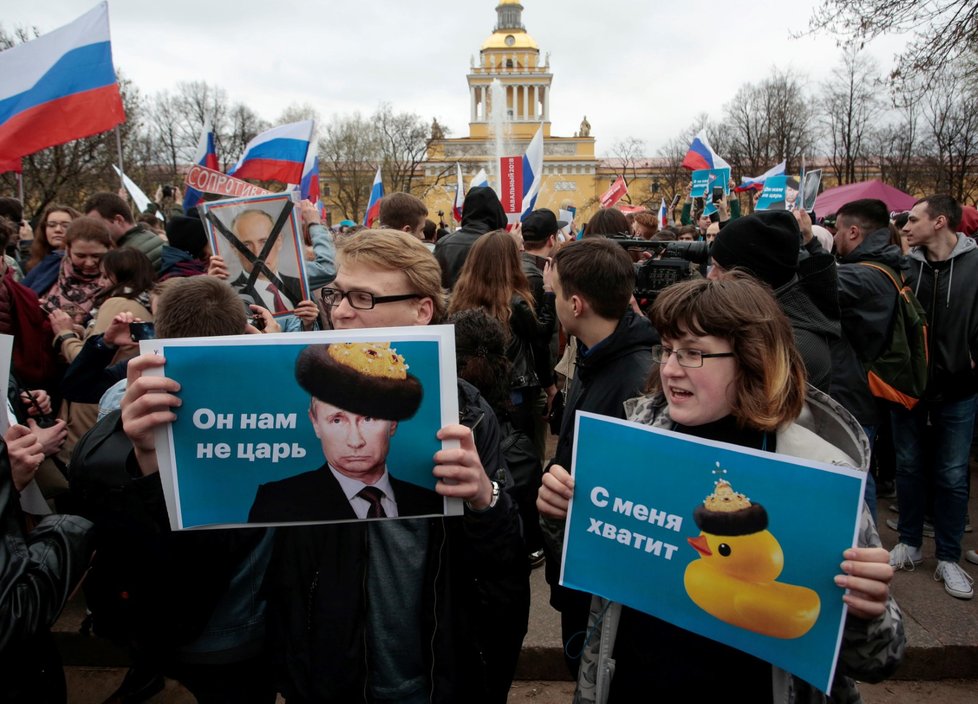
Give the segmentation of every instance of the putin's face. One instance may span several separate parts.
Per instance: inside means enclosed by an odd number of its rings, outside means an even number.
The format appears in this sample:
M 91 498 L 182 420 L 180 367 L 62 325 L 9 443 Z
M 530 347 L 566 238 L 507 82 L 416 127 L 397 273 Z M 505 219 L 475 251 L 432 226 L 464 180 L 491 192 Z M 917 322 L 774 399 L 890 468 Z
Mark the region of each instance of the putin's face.
M 234 233 L 238 239 L 251 252 L 252 256 L 258 258 L 270 236 L 273 226 L 272 218 L 266 213 L 259 211 L 250 211 L 244 213 L 237 218 L 234 224 Z M 283 241 L 281 234 L 276 240 L 265 259 L 265 263 L 270 270 L 277 271 L 277 260 Z M 252 264 L 240 251 L 235 250 L 240 260 L 242 268 L 246 273 L 250 273 L 252 269 Z
M 346 476 L 368 484 L 375 484 L 384 474 L 391 437 L 396 433 L 397 421 L 384 420 L 356 414 L 313 398 L 309 413 L 314 430 L 321 443 L 324 456 L 331 467 Z

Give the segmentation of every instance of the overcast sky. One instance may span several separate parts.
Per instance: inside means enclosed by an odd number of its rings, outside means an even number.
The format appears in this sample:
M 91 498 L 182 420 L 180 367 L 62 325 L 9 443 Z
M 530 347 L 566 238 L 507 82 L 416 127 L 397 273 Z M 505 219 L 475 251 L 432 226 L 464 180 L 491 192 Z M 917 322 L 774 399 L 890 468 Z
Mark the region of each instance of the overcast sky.
M 495 0 L 445 0 L 350 2 L 299 2 L 274 4 L 252 0 L 115 0 L 109 4 L 115 65 L 147 95 L 182 81 L 201 80 L 223 87 L 232 100 L 245 102 L 271 122 L 292 103 L 310 103 L 326 121 L 332 115 L 359 111 L 367 115 L 385 100 L 397 111 L 410 111 L 448 126 L 452 136 L 467 136 L 469 112 L 466 78 L 470 60 L 496 25 Z M 687 127 L 704 110 L 717 119 L 742 82 L 763 78 L 774 67 L 798 72 L 813 88 L 826 79 L 839 56 L 834 37 L 792 39 L 789 34 L 806 29 L 814 0 L 793 3 L 771 0 L 724 3 L 730 11 L 718 11 L 721 2 L 696 0 L 668 4 L 638 0 L 603 3 L 580 0 L 524 0 L 523 23 L 544 52 L 550 52 L 553 83 L 550 110 L 553 135 L 572 136 L 586 113 L 597 141 L 597 155 L 607 155 L 617 140 L 632 136 L 644 140 L 648 155 Z M 95 5 L 94 0 L 46 0 L 42 3 L 7 2 L 1 17 L 4 29 L 34 25 L 43 33 L 73 20 Z M 903 40 L 888 36 L 867 48 L 886 72 Z

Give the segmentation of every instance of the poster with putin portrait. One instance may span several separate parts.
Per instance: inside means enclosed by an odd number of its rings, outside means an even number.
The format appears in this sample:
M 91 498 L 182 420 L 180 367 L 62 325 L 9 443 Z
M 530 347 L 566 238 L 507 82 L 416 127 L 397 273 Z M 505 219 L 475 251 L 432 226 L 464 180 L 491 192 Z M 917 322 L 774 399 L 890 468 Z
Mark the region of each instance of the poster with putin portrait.
M 440 492 L 435 454 L 459 446 L 460 438 L 439 438 L 441 428 L 459 423 L 453 326 L 433 326 L 194 338 L 144 340 L 140 351 L 164 356 L 165 365 L 153 371 L 179 383 L 177 418 L 157 431 L 156 448 L 162 484 L 172 530 L 250 525 L 312 524 L 462 514 L 462 500 Z
M 304 269 L 303 244 L 298 208 L 298 195 L 294 192 L 279 193 L 228 199 L 203 203 L 199 207 L 213 254 L 222 258 L 228 273 L 228 281 L 246 302 L 262 306 L 276 316 L 292 314 L 299 302 L 309 298 L 309 289 Z

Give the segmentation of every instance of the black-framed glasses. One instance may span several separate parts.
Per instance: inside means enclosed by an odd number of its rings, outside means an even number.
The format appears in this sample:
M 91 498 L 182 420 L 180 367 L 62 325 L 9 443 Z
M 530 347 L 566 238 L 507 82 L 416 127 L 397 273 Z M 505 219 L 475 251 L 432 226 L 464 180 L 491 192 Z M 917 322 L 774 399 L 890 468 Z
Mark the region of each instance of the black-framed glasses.
M 660 345 L 654 345 L 652 349 L 653 360 L 657 363 L 662 364 L 666 364 L 671 356 L 675 353 L 680 366 L 688 368 L 699 368 L 703 366 L 703 360 L 709 358 L 714 358 L 735 357 L 735 353 L 731 352 L 717 353 L 704 353 L 698 350 L 692 349 L 674 349 Z
M 385 296 L 376 296 L 370 292 L 353 290 L 349 291 L 343 291 L 331 288 L 323 288 L 320 294 L 324 305 L 330 308 L 339 306 L 341 302 L 345 297 L 351 307 L 358 310 L 371 310 L 378 304 L 422 298 L 421 294 L 405 294 Z

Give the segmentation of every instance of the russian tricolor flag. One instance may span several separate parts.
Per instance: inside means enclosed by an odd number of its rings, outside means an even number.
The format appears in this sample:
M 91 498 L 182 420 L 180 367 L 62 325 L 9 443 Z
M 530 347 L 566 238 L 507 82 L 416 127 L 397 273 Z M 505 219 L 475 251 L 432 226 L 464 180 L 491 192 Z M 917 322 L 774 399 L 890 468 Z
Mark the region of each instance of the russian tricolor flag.
M 685 157 L 681 165 L 685 168 L 691 170 L 731 168 L 729 164 L 714 152 L 707 139 L 704 131 L 701 132 L 695 136 Z
M 523 171 L 522 175 L 523 189 L 522 212 L 520 220 L 524 219 L 528 214 L 534 210 L 536 201 L 542 186 L 544 154 L 543 129 L 542 124 L 530 142 L 523 157 Z
M 216 153 L 215 134 L 209 121 L 206 121 L 196 151 L 193 163 L 219 172 L 218 160 Z M 184 212 L 188 213 L 204 201 L 204 193 L 188 186 L 185 194 L 183 206 Z
M 318 155 L 316 149 L 311 145 L 307 155 L 300 184 L 300 195 L 302 199 L 306 199 L 315 204 L 318 203 L 320 195 L 319 168 Z
M 384 192 L 381 175 L 381 168 L 378 167 L 372 186 L 366 211 L 363 223 L 364 226 L 369 227 L 371 223 L 378 219 L 379 215 L 380 200 L 384 197 Z
M 303 173 L 303 169 L 315 126 L 312 119 L 276 127 L 261 133 L 251 140 L 245 148 L 244 153 L 237 163 L 228 173 L 239 179 L 253 179 L 263 181 L 278 181 L 284 183 L 300 183 Z
M 471 179 L 468 190 L 478 187 L 489 187 L 489 182 L 487 173 L 484 167 Z
M 667 205 L 663 197 L 660 200 L 660 205 L 658 213 L 659 224 L 661 229 L 664 229 L 668 227 L 668 210 Z
M 453 216 L 456 221 L 461 222 L 465 192 L 463 188 L 462 173 L 460 164 L 457 161 L 457 181 L 456 192 L 453 204 Z
M 36 39 L 0 52 L 0 160 L 13 160 L 45 148 L 107 131 L 126 120 L 112 60 L 107 3 L 103 2 L 76 20 Z
M 783 160 L 781 163 L 773 167 L 760 176 L 751 178 L 742 178 L 739 186 L 735 188 L 735 192 L 741 192 L 749 190 L 762 190 L 766 179 L 770 177 L 785 175 L 786 171 L 786 160 Z

